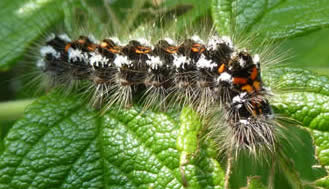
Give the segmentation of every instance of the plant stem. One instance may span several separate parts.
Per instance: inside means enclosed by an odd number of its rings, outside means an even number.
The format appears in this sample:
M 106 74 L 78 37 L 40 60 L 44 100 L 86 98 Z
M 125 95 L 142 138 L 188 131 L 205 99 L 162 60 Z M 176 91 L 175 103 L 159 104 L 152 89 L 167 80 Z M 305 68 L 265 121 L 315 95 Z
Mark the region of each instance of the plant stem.
M 22 116 L 27 105 L 31 104 L 34 100 L 35 99 L 25 99 L 23 100 L 11 101 L 5 102 L 1 102 L 0 105 L 0 120 L 15 120 L 21 117 Z

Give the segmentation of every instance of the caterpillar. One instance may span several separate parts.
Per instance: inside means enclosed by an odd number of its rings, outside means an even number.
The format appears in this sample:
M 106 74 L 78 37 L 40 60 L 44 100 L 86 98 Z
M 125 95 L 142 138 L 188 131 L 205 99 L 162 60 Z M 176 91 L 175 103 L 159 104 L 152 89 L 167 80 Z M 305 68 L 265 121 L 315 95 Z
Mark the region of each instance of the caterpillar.
M 196 35 L 186 39 L 179 43 L 169 38 L 165 38 L 158 41 L 153 45 L 145 39 L 130 40 L 127 44 L 123 44 L 116 38 L 107 38 L 101 41 L 96 40 L 93 36 L 81 36 L 75 40 L 71 40 L 67 34 L 51 35 L 40 49 L 41 58 L 37 62 L 38 68 L 49 78 L 53 85 L 67 86 L 74 82 L 87 82 L 88 86 L 84 90 L 93 91 L 92 101 L 94 105 L 98 104 L 107 109 L 116 104 L 127 108 L 132 102 L 133 96 L 138 95 L 143 101 L 146 107 L 166 107 L 171 104 L 190 105 L 202 115 L 206 115 L 212 109 L 224 112 L 222 118 L 215 120 L 214 129 L 223 129 L 222 133 L 230 142 L 230 148 L 236 151 L 247 149 L 252 152 L 256 152 L 258 148 L 264 147 L 273 152 L 276 141 L 275 128 L 273 121 L 274 116 L 268 100 L 270 91 L 264 87 L 261 77 L 260 58 L 258 54 L 252 55 L 245 49 L 239 49 L 234 46 L 232 40 L 226 36 L 213 35 L 205 42 Z

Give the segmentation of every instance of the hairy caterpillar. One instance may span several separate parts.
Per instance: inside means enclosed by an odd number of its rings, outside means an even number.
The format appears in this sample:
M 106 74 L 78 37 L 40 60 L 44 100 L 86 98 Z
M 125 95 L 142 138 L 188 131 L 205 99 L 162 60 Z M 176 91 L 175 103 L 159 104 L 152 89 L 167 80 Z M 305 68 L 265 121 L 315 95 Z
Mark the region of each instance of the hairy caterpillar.
M 232 141 L 228 148 L 238 151 L 242 149 L 248 149 L 252 152 L 256 152 L 258 148 L 264 147 L 274 152 L 275 140 L 275 127 L 272 123 L 273 114 L 267 99 L 269 92 L 263 85 L 260 73 L 260 57 L 256 53 L 253 57 L 246 49 L 236 49 L 229 37 L 211 36 L 207 42 L 203 42 L 197 35 L 178 43 L 169 38 L 157 41 L 154 46 L 144 39 L 131 40 L 126 44 L 122 44 L 118 39 L 112 38 L 105 39 L 100 42 L 93 37 L 81 36 L 76 40 L 72 40 L 65 34 L 57 35 L 53 34 L 47 39 L 46 45 L 40 48 L 41 58 L 36 65 L 56 84 L 67 86 L 73 82 L 88 82 L 86 90 L 93 90 L 93 104 L 101 105 L 107 109 L 115 103 L 125 107 L 132 103 L 133 96 L 138 95 L 142 98 L 146 107 L 165 107 L 171 104 L 190 105 L 203 115 L 209 114 L 211 106 L 224 112 L 223 121 L 225 126 L 219 126 L 215 123 L 215 130 L 223 127 L 223 133 Z
M 144 22 L 145 17 L 142 13 L 130 28 L 123 32 L 119 25 L 114 22 L 112 17 L 104 15 L 106 21 L 113 23 L 117 31 L 111 31 L 111 27 L 101 27 L 101 24 L 90 19 L 82 23 L 84 31 L 77 31 L 68 27 L 78 23 L 67 21 L 63 31 L 67 32 L 70 38 L 63 35 L 50 35 L 47 41 L 37 45 L 45 45 L 40 50 L 32 49 L 27 55 L 38 53 L 38 64 L 43 77 L 38 77 L 51 86 L 56 86 L 68 92 L 73 88 L 78 90 L 73 92 L 72 97 L 77 93 L 87 96 L 94 107 L 115 110 L 119 107 L 128 107 L 137 100 L 141 101 L 145 108 L 159 108 L 163 111 L 155 114 L 166 115 L 166 109 L 176 105 L 190 105 L 202 115 L 202 130 L 194 135 L 196 151 L 187 158 L 199 158 L 205 148 L 214 149 L 223 153 L 213 153 L 221 167 L 227 170 L 232 169 L 232 174 L 229 179 L 233 189 L 243 184 L 236 184 L 237 177 L 241 180 L 250 175 L 262 175 L 262 181 L 273 186 L 278 174 L 276 170 L 281 150 L 286 143 L 281 140 L 280 125 L 275 122 L 280 118 L 278 114 L 272 114 L 268 100 L 276 106 L 277 98 L 272 98 L 270 91 L 265 89 L 262 78 L 268 86 L 274 87 L 275 83 L 267 79 L 263 73 L 267 59 L 275 56 L 265 57 L 261 52 L 265 52 L 264 46 L 259 46 L 258 57 L 251 48 L 244 49 L 239 47 L 246 47 L 251 44 L 242 45 L 234 36 L 240 31 L 227 34 L 233 37 L 234 45 L 225 37 L 203 35 L 199 28 L 211 27 L 213 23 L 198 23 L 189 32 L 187 27 L 169 30 L 170 19 L 154 24 L 136 37 L 129 36 L 143 27 L 148 27 L 149 23 Z M 234 159 L 236 164 L 230 166 L 229 160 L 234 153 L 245 150 L 256 155 L 256 165 L 249 164 L 250 156 L 246 162 L 238 161 L 244 158 L 244 153 L 239 153 Z M 258 161 L 261 155 L 268 155 L 265 159 L 273 169 L 265 167 L 269 174 L 260 172 L 256 166 L 262 165 L 262 161 Z M 52 109 L 54 111 L 63 106 L 65 99 L 59 94 Z M 185 165 L 185 161 L 179 162 L 182 181 L 188 165 L 194 160 Z M 184 36 L 181 30 L 186 33 L 197 33 L 204 41 L 194 37 Z M 103 116 L 92 118 L 100 122 L 111 114 L 112 110 Z M 105 38 L 107 31 L 121 39 Z M 289 157 L 297 157 L 289 153 L 294 150 L 299 152 L 303 150 L 294 148 L 288 150 Z M 173 139 L 172 149 L 175 149 L 175 136 L 165 133 Z M 217 31 L 222 32 L 223 23 L 218 23 Z M 222 53 L 212 53 L 215 47 L 220 48 Z M 177 121 L 177 127 L 186 116 L 183 110 L 182 119 Z M 125 9 L 124 15 L 130 15 L 133 11 Z M 94 34 L 100 42 L 87 35 L 90 33 Z M 93 21 L 97 27 L 86 26 Z M 56 45 L 50 44 L 57 42 L 64 47 L 60 48 Z M 138 39 L 144 34 L 148 40 Z M 114 129 L 123 129 L 120 125 L 115 125 Z M 262 152 L 264 148 L 274 153 Z M 87 11 L 78 11 L 85 16 Z M 215 38 L 223 44 L 217 45 Z M 176 129 L 183 130 L 184 124 Z M 207 140 L 210 135 L 215 141 Z M 94 19 L 97 15 L 93 14 L 90 18 Z M 188 178 L 185 183 L 192 184 Z M 65 42 L 56 41 L 57 37 Z M 131 110 L 120 110 L 120 113 L 125 112 Z M 135 125 L 139 130 L 144 127 Z M 171 36 L 172 40 L 162 36 Z M 214 143 L 218 148 L 211 148 Z M 149 112 L 138 117 L 147 116 Z M 262 67 L 256 66 L 258 61 Z M 104 133 L 100 127 L 100 135 Z M 184 43 L 190 39 L 190 44 Z M 78 38 L 79 34 L 86 35 Z M 151 137 L 158 137 L 154 133 Z M 241 176 L 243 171 L 248 172 Z M 132 43 L 136 40 L 139 44 Z M 26 36 L 25 39 L 33 39 Z M 122 21 L 125 26 L 127 22 Z M 98 114 L 97 110 L 92 112 Z M 288 132 L 295 135 L 295 132 Z M 205 144 L 206 146 L 196 146 Z

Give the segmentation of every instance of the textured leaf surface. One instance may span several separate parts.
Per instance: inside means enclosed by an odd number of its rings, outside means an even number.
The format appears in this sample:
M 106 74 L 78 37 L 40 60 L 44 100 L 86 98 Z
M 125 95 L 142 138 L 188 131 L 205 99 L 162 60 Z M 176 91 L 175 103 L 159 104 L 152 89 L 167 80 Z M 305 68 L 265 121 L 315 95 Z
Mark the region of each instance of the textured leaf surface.
M 329 14 L 328 10 L 329 6 L 328 2 L 325 0 L 318 0 L 314 1 L 304 0 L 288 0 L 284 1 L 283 0 L 279 1 L 267 1 L 269 2 L 266 7 L 266 12 L 259 18 L 253 20 L 255 20 L 254 24 L 249 24 L 245 26 L 252 27 L 253 30 L 258 30 L 265 31 L 267 36 L 278 39 L 279 38 L 285 38 L 298 35 L 314 30 L 319 29 L 323 27 L 328 27 L 329 23 Z M 240 18 L 243 19 L 247 17 L 242 14 Z
M 273 102 L 274 104 L 280 111 L 289 115 L 302 123 L 302 125 L 310 127 L 310 128 L 325 131 L 329 131 L 329 111 L 328 107 L 329 97 L 329 80 L 327 77 L 314 75 L 314 73 L 300 69 L 282 68 L 274 69 L 269 72 L 265 75 L 265 80 L 267 84 L 275 89 L 279 90 L 277 96 Z
M 282 112 L 289 115 L 293 118 L 301 122 L 303 125 L 313 129 L 324 131 L 329 131 L 329 81 L 328 77 L 324 76 L 318 76 L 311 72 L 300 69 L 282 68 L 270 70 L 272 71 L 265 75 L 266 81 L 268 85 L 278 89 L 280 93 L 277 96 L 273 102 L 276 107 Z
M 59 7 L 61 6 L 62 0 L 38 0 L 34 1 L 26 0 L 16 1 L 6 0 L 2 0 L 0 3 L 1 10 L 0 13 L 0 40 L 1 38 L 0 47 L 1 48 L 0 55 L 0 70 L 7 70 L 18 58 L 22 56 L 28 46 L 36 39 L 42 35 L 42 32 L 45 32 L 49 27 L 63 18 L 63 13 Z
M 264 77 L 266 83 L 273 88 L 276 93 L 273 100 L 273 104 L 278 112 L 282 113 L 300 122 L 300 124 L 311 129 L 312 134 L 315 146 L 316 146 L 316 155 L 321 166 L 326 166 L 328 171 L 329 161 L 329 144 L 328 146 L 329 137 L 328 133 L 329 127 L 329 79 L 325 76 L 320 76 L 306 70 L 294 68 L 276 68 L 278 69 L 273 69 L 269 72 L 265 72 Z M 328 184 L 327 177 L 317 180 L 318 185 L 323 187 Z M 296 168 L 303 166 L 297 164 Z M 300 150 L 305 154 L 305 150 L 301 149 Z
M 219 21 L 219 23 L 224 25 L 218 26 L 218 30 L 224 34 L 228 31 L 231 31 L 231 27 L 235 27 L 236 33 L 247 32 L 258 32 L 270 38 L 275 39 L 289 38 L 290 37 L 302 34 L 318 29 L 329 26 L 329 5 L 326 0 L 317 0 L 313 1 L 305 0 L 213 0 L 214 18 Z
M 213 0 L 212 3 L 212 16 L 214 19 L 214 23 L 218 32 L 222 35 L 230 35 L 232 32 L 232 27 L 234 27 L 234 23 L 232 16 L 232 0 Z
M 298 68 L 277 68 L 275 69 L 271 69 L 264 72 L 265 81 L 267 85 L 271 87 L 275 90 L 276 88 L 282 90 L 298 91 L 314 93 L 329 96 L 329 78 L 326 76 L 322 76 L 310 71 Z
M 293 93 L 286 93 L 280 94 L 278 98 L 276 98 L 274 104 L 283 112 L 289 115 L 293 118 L 303 123 L 301 124 L 310 128 L 324 131 L 328 131 L 329 119 L 329 97 L 324 95 L 314 93 L 300 92 L 295 92 Z
M 326 132 L 314 130 L 312 132 L 314 137 L 315 141 L 314 140 L 316 146 L 317 146 L 316 150 L 317 156 L 318 157 L 321 164 L 327 166 L 328 169 L 329 165 L 329 132 Z
M 147 188 L 151 187 L 162 188 L 180 188 L 186 183 L 196 188 L 221 188 L 223 173 L 219 163 L 213 158 L 216 154 L 207 150 L 207 144 L 198 143 L 204 147 L 193 157 L 189 157 L 183 166 L 180 162 L 183 150 L 176 145 L 188 146 L 196 138 L 197 132 L 185 134 L 186 130 L 180 131 L 184 141 L 176 142 L 180 125 L 199 127 L 201 123 L 185 119 L 181 120 L 177 119 L 177 113 L 157 113 L 147 112 L 142 114 L 138 108 L 132 108 L 128 110 L 113 110 L 100 117 L 92 110 L 85 108 L 77 97 L 63 98 L 54 93 L 38 100 L 26 110 L 26 114 L 24 118 L 15 124 L 4 141 L 5 148 L 0 157 L 0 188 L 47 188 L 51 187 L 60 188 L 102 188 L 106 187 L 125 188 Z

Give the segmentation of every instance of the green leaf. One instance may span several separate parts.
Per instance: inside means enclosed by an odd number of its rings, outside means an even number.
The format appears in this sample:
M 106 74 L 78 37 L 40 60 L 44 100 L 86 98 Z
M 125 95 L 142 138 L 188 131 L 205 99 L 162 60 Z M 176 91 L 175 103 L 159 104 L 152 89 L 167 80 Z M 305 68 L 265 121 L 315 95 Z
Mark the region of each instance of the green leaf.
M 188 153 L 186 154 L 190 154 L 195 153 L 198 147 L 198 134 L 201 127 L 201 123 L 198 119 L 198 115 L 192 110 L 188 108 L 184 108 L 180 117 L 181 120 L 183 124 L 181 126 L 179 130 L 179 132 L 177 140 L 177 149 L 181 151 Z
M 329 14 L 328 10 L 329 6 L 328 2 L 325 0 L 317 0 L 313 1 L 305 0 L 288 0 L 284 1 L 282 0 L 280 1 L 270 1 L 274 3 L 272 5 L 268 3 L 264 10 L 264 14 L 254 19 L 252 23 L 246 25 L 242 25 L 241 28 L 248 27 L 252 30 L 257 31 L 262 31 L 269 37 L 273 39 L 279 39 L 286 38 L 307 33 L 311 31 L 323 28 L 329 26 Z M 245 19 L 247 14 L 249 13 L 245 12 L 241 14 L 241 19 Z M 275 5 L 274 2 L 279 2 Z
M 197 144 L 195 140 L 193 144 L 189 142 L 190 137 L 196 139 L 200 125 L 197 120 L 177 119 L 180 113 L 174 112 L 163 113 L 145 112 L 136 107 L 126 110 L 114 109 L 104 115 L 100 116 L 97 112 L 84 106 L 84 102 L 74 95 L 64 98 L 55 92 L 47 96 L 41 98 L 27 108 L 24 118 L 17 122 L 9 132 L 4 141 L 4 150 L 0 157 L 0 188 L 105 188 L 109 187 L 128 188 L 180 188 L 186 184 L 194 188 L 221 188 L 224 174 L 219 164 L 215 158 L 216 154 L 208 149 L 208 144 L 201 142 Z M 184 153 L 186 148 L 180 148 L 181 143 L 176 140 L 181 137 L 185 138 L 190 145 L 200 145 L 201 149 L 196 152 L 196 148 L 188 152 L 184 166 L 179 162 Z M 190 114 L 195 118 L 191 110 L 187 110 L 182 113 L 186 119 Z M 192 133 L 188 130 L 181 129 L 194 127 L 196 131 Z
M 272 39 L 280 39 L 287 38 L 307 33 L 314 30 L 329 26 L 329 5 L 326 0 L 316 0 L 312 1 L 306 0 L 272 0 L 268 1 L 264 0 L 213 0 L 213 15 L 218 30 L 221 34 L 230 31 L 231 27 L 233 27 L 237 33 L 245 32 L 252 33 L 259 33 Z
M 169 9 L 176 8 L 176 9 L 180 6 L 184 6 L 186 7 L 188 11 L 187 12 L 183 14 L 178 16 L 176 20 L 172 21 L 173 20 L 168 20 L 169 26 L 166 30 L 167 31 L 178 33 L 182 35 L 186 34 L 187 31 L 191 29 L 190 27 L 199 27 L 201 23 L 197 23 L 197 25 L 192 25 L 195 24 L 198 20 L 198 19 L 204 16 L 209 12 L 211 0 L 206 0 L 202 1 L 198 0 L 167 0 L 169 1 L 164 1 L 163 6 Z M 199 32 L 198 29 L 200 28 L 194 29 L 193 33 L 194 32 Z M 187 35 L 191 35 L 190 33 Z
M 273 88 L 278 88 L 285 91 L 301 91 L 305 92 L 321 94 L 322 95 L 329 96 L 329 78 L 326 76 L 322 76 L 308 70 L 297 68 L 287 68 L 283 67 L 281 68 L 275 68 L 267 69 L 263 74 L 264 78 L 264 82 L 269 86 Z
M 289 56 L 289 66 L 309 69 L 316 72 L 329 76 L 329 69 L 328 65 L 329 59 L 329 54 L 327 50 L 329 47 L 329 28 L 324 28 L 319 30 L 318 30 L 305 35 L 283 41 L 282 45 L 281 45 L 283 49 L 287 49 L 291 52 Z
M 291 93 L 285 93 L 279 94 L 277 98 L 273 101 L 273 105 L 274 105 L 282 112 L 301 122 L 303 125 L 313 129 L 324 131 L 329 131 L 329 97 L 321 94 L 305 92 L 293 92 Z
M 240 188 L 247 185 L 248 183 L 247 177 L 252 177 L 257 176 L 262 183 L 268 186 L 272 182 L 275 188 L 290 188 L 296 186 L 306 186 L 308 183 L 304 181 L 312 182 L 326 175 L 326 171 L 322 167 L 318 167 L 318 163 L 314 156 L 314 147 L 312 138 L 307 130 L 290 123 L 281 122 L 281 124 L 285 124 L 285 128 L 282 132 L 286 139 L 284 140 L 280 140 L 280 147 L 273 158 L 277 161 L 271 163 L 269 157 L 263 159 L 260 157 L 256 158 L 252 158 L 247 154 L 241 154 L 233 166 L 232 174 L 230 180 L 231 187 L 235 189 Z
M 269 72 L 264 74 L 267 85 L 274 88 L 278 88 L 278 93 L 273 101 L 273 105 L 282 113 L 284 113 L 301 122 L 303 126 L 306 126 L 310 128 L 325 131 L 329 131 L 329 79 L 324 76 L 317 76 L 313 73 L 302 69 L 279 68 L 277 69 L 273 69 Z
M 219 34 L 224 35 L 231 35 L 233 31 L 232 30 L 234 20 L 232 18 L 232 0 L 213 0 L 212 3 L 211 8 L 212 6 L 212 16 L 214 20 L 215 21 L 213 21 L 216 27 Z
M 258 177 L 252 177 L 248 178 L 248 187 L 246 188 L 251 189 L 266 189 L 266 188 L 260 180 L 260 178 Z
M 316 149 L 316 153 L 319 160 L 321 164 L 321 165 L 328 166 L 329 166 L 329 132 L 328 132 L 313 130 L 312 133 L 314 138 L 314 142 L 317 147 Z
M 38 38 L 45 32 L 55 23 L 56 23 L 63 18 L 63 13 L 60 8 L 61 4 L 64 0 L 38 0 L 34 1 L 24 0 L 20 1 L 2 0 L 0 3 L 0 7 L 2 7 L 2 11 L 0 13 L 0 46 L 1 50 L 0 55 L 0 72 L 9 69 L 13 64 L 17 63 L 17 59 L 21 57 L 25 52 L 26 49 L 30 46 L 32 42 Z
M 289 117 L 299 121 L 301 125 L 313 129 L 312 132 L 313 139 L 316 146 L 316 155 L 321 166 L 328 166 L 329 160 L 328 145 L 329 137 L 328 139 L 329 121 L 329 81 L 328 77 L 318 75 L 306 70 L 294 68 L 276 68 L 263 74 L 265 83 L 272 88 L 275 93 L 272 103 L 278 113 L 282 113 Z M 304 173 L 307 171 L 299 169 L 303 166 L 303 160 L 300 165 L 295 160 L 296 168 Z M 303 155 L 313 153 L 311 152 L 305 153 L 305 149 L 302 148 L 298 151 L 304 151 Z M 306 142 L 306 140 L 298 137 L 301 141 Z M 318 166 L 316 161 L 313 163 Z M 295 131 L 290 133 L 296 133 Z
M 183 108 L 180 117 L 181 122 L 177 137 L 176 146 L 180 154 L 180 169 L 183 176 L 183 181 L 184 185 L 193 188 L 202 188 L 208 184 L 206 183 L 211 183 L 216 188 L 222 188 L 224 185 L 224 173 L 219 163 L 216 159 L 217 155 L 216 152 L 203 143 L 202 144 L 199 136 L 201 127 L 202 127 L 199 117 L 191 108 Z M 198 177 L 198 180 L 193 180 L 193 177 Z M 207 156 L 212 157 L 207 159 Z
M 313 139 L 307 129 L 292 125 L 286 123 L 285 135 L 286 139 L 281 142 L 281 147 L 286 158 L 281 158 L 279 163 L 280 168 L 289 182 L 290 185 L 294 188 L 299 188 L 295 186 L 301 186 L 306 187 L 309 183 L 314 181 L 327 175 L 326 171 L 323 167 L 319 166 L 319 163 L 314 154 L 315 151 L 314 146 Z M 284 184 L 282 187 L 282 176 L 279 171 L 277 173 L 275 181 L 275 185 L 279 188 L 284 188 Z

